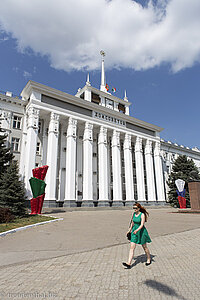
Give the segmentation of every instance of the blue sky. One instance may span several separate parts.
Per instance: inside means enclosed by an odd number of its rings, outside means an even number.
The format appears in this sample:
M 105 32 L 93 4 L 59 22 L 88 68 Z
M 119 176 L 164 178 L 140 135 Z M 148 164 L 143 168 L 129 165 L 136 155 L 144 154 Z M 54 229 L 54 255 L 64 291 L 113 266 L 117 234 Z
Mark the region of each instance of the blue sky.
M 100 82 L 100 76 L 101 58 L 99 52 L 103 48 L 106 53 L 105 61 L 106 75 L 106 80 L 109 86 L 117 89 L 115 95 L 123 99 L 126 88 L 128 99 L 132 103 L 130 112 L 132 116 L 164 128 L 161 134 L 163 139 L 187 146 L 200 148 L 199 130 L 200 92 L 200 23 L 199 19 L 200 11 L 200 5 L 198 0 L 192 0 L 150 1 L 112 0 L 113 1 L 93 0 L 92 6 L 90 0 L 80 1 L 80 11 L 73 5 L 73 1 L 58 0 L 56 8 L 53 1 L 43 0 L 43 4 L 38 0 L 29 0 L 28 5 L 25 0 L 19 0 L 17 6 L 15 0 L 7 0 L 0 4 L 1 15 L 0 20 L 0 91 L 11 91 L 18 96 L 29 79 L 30 79 L 74 95 L 78 88 L 84 86 L 89 71 L 92 86 L 99 88 Z M 48 18 L 44 17 L 47 3 L 49 4 Z M 66 18 L 60 18 L 65 8 Z M 67 6 L 66 2 L 71 2 L 70 12 Z M 38 7 L 36 1 L 41 9 L 39 11 L 34 7 Z M 93 26 L 99 21 L 100 26 Z M 116 16 L 113 22 L 112 13 Z M 95 14 L 99 10 L 99 17 Z M 91 19 L 88 24 L 88 15 Z

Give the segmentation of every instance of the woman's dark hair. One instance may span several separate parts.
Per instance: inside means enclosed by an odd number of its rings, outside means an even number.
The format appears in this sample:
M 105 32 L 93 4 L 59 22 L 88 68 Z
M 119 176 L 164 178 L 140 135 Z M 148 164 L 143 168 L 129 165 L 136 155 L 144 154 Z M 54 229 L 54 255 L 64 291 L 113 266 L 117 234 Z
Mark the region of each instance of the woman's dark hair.
M 147 217 L 148 219 L 149 214 L 146 209 L 142 206 L 141 207 L 140 203 L 135 203 L 134 206 L 137 206 L 140 210 L 143 214 L 144 212 L 145 218 L 145 222 L 147 222 Z

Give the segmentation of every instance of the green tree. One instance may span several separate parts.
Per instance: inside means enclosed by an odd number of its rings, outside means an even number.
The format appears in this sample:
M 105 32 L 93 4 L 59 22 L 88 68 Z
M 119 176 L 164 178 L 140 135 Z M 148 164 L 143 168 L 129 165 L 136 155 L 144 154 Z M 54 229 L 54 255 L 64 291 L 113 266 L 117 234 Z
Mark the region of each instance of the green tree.
M 18 216 L 24 216 L 26 213 L 26 201 L 25 190 L 23 182 L 19 180 L 18 169 L 17 163 L 16 162 L 12 162 L 6 169 L 6 171 L 1 175 L 0 180 L 0 207 L 5 207 L 9 208 L 13 215 Z
M 0 177 L 2 173 L 3 174 L 9 164 L 12 160 L 13 159 L 13 155 L 10 151 L 10 148 L 7 148 L 6 145 L 6 135 L 0 135 Z
M 169 202 L 174 206 L 175 206 L 179 207 L 178 198 L 177 191 L 176 193 L 177 188 L 175 184 L 175 180 L 179 179 L 179 178 L 185 181 L 185 185 L 186 193 L 185 197 L 186 199 L 186 206 L 190 208 L 190 198 L 189 194 L 188 183 L 189 181 L 193 181 L 200 180 L 200 177 L 198 169 L 192 159 L 188 159 L 186 155 L 182 155 L 184 156 L 179 156 L 175 161 L 172 168 L 172 171 L 169 176 L 167 184 L 168 184 L 169 188 L 168 196 L 169 198 Z

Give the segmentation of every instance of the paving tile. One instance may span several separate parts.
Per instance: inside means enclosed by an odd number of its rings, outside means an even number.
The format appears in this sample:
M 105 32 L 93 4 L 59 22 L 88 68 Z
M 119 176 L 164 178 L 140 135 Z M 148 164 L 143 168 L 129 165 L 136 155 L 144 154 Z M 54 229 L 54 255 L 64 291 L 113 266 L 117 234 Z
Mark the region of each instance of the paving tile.
M 126 261 L 128 256 L 129 248 L 129 244 L 123 244 L 102 249 L 95 250 L 32 262 L 17 264 L 0 268 L 0 300 L 19 299 L 54 299 L 58 300 L 79 299 L 111 299 L 160 300 L 174 299 L 179 300 L 200 300 L 200 294 L 199 284 L 200 272 L 200 229 L 195 229 L 189 231 L 154 237 L 150 246 L 152 257 L 152 264 L 146 268 L 145 263 L 145 258 L 142 247 L 138 246 L 135 252 L 135 264 L 130 270 L 126 270 L 122 265 L 122 261 Z

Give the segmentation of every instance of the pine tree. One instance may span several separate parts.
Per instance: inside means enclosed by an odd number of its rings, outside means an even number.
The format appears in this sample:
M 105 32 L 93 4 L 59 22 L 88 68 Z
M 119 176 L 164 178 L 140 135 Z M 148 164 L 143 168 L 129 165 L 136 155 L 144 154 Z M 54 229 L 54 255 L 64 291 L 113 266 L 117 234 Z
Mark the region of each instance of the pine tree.
M 9 164 L 12 160 L 13 158 L 13 154 L 11 153 L 9 148 L 6 148 L 6 135 L 0 135 L 0 177 L 2 173 L 3 174 Z
M 6 169 L 6 170 L 2 175 L 0 178 L 0 207 L 5 207 L 9 208 L 12 213 L 16 216 L 24 216 L 26 212 L 26 201 L 25 190 L 23 182 L 19 180 L 18 169 L 17 163 L 16 162 L 12 162 Z
M 169 198 L 169 202 L 174 206 L 175 206 L 179 207 L 178 198 L 177 191 L 176 193 L 177 188 L 175 184 L 175 180 L 179 179 L 179 178 L 185 181 L 185 186 L 186 192 L 185 196 L 186 200 L 186 206 L 190 208 L 190 199 L 188 186 L 188 182 L 194 180 L 194 181 L 199 180 L 200 180 L 200 177 L 198 169 L 192 159 L 188 159 L 186 155 L 182 155 L 184 156 L 179 156 L 175 161 L 172 168 L 172 171 L 169 176 L 167 184 L 168 184 L 169 188 L 168 196 Z

